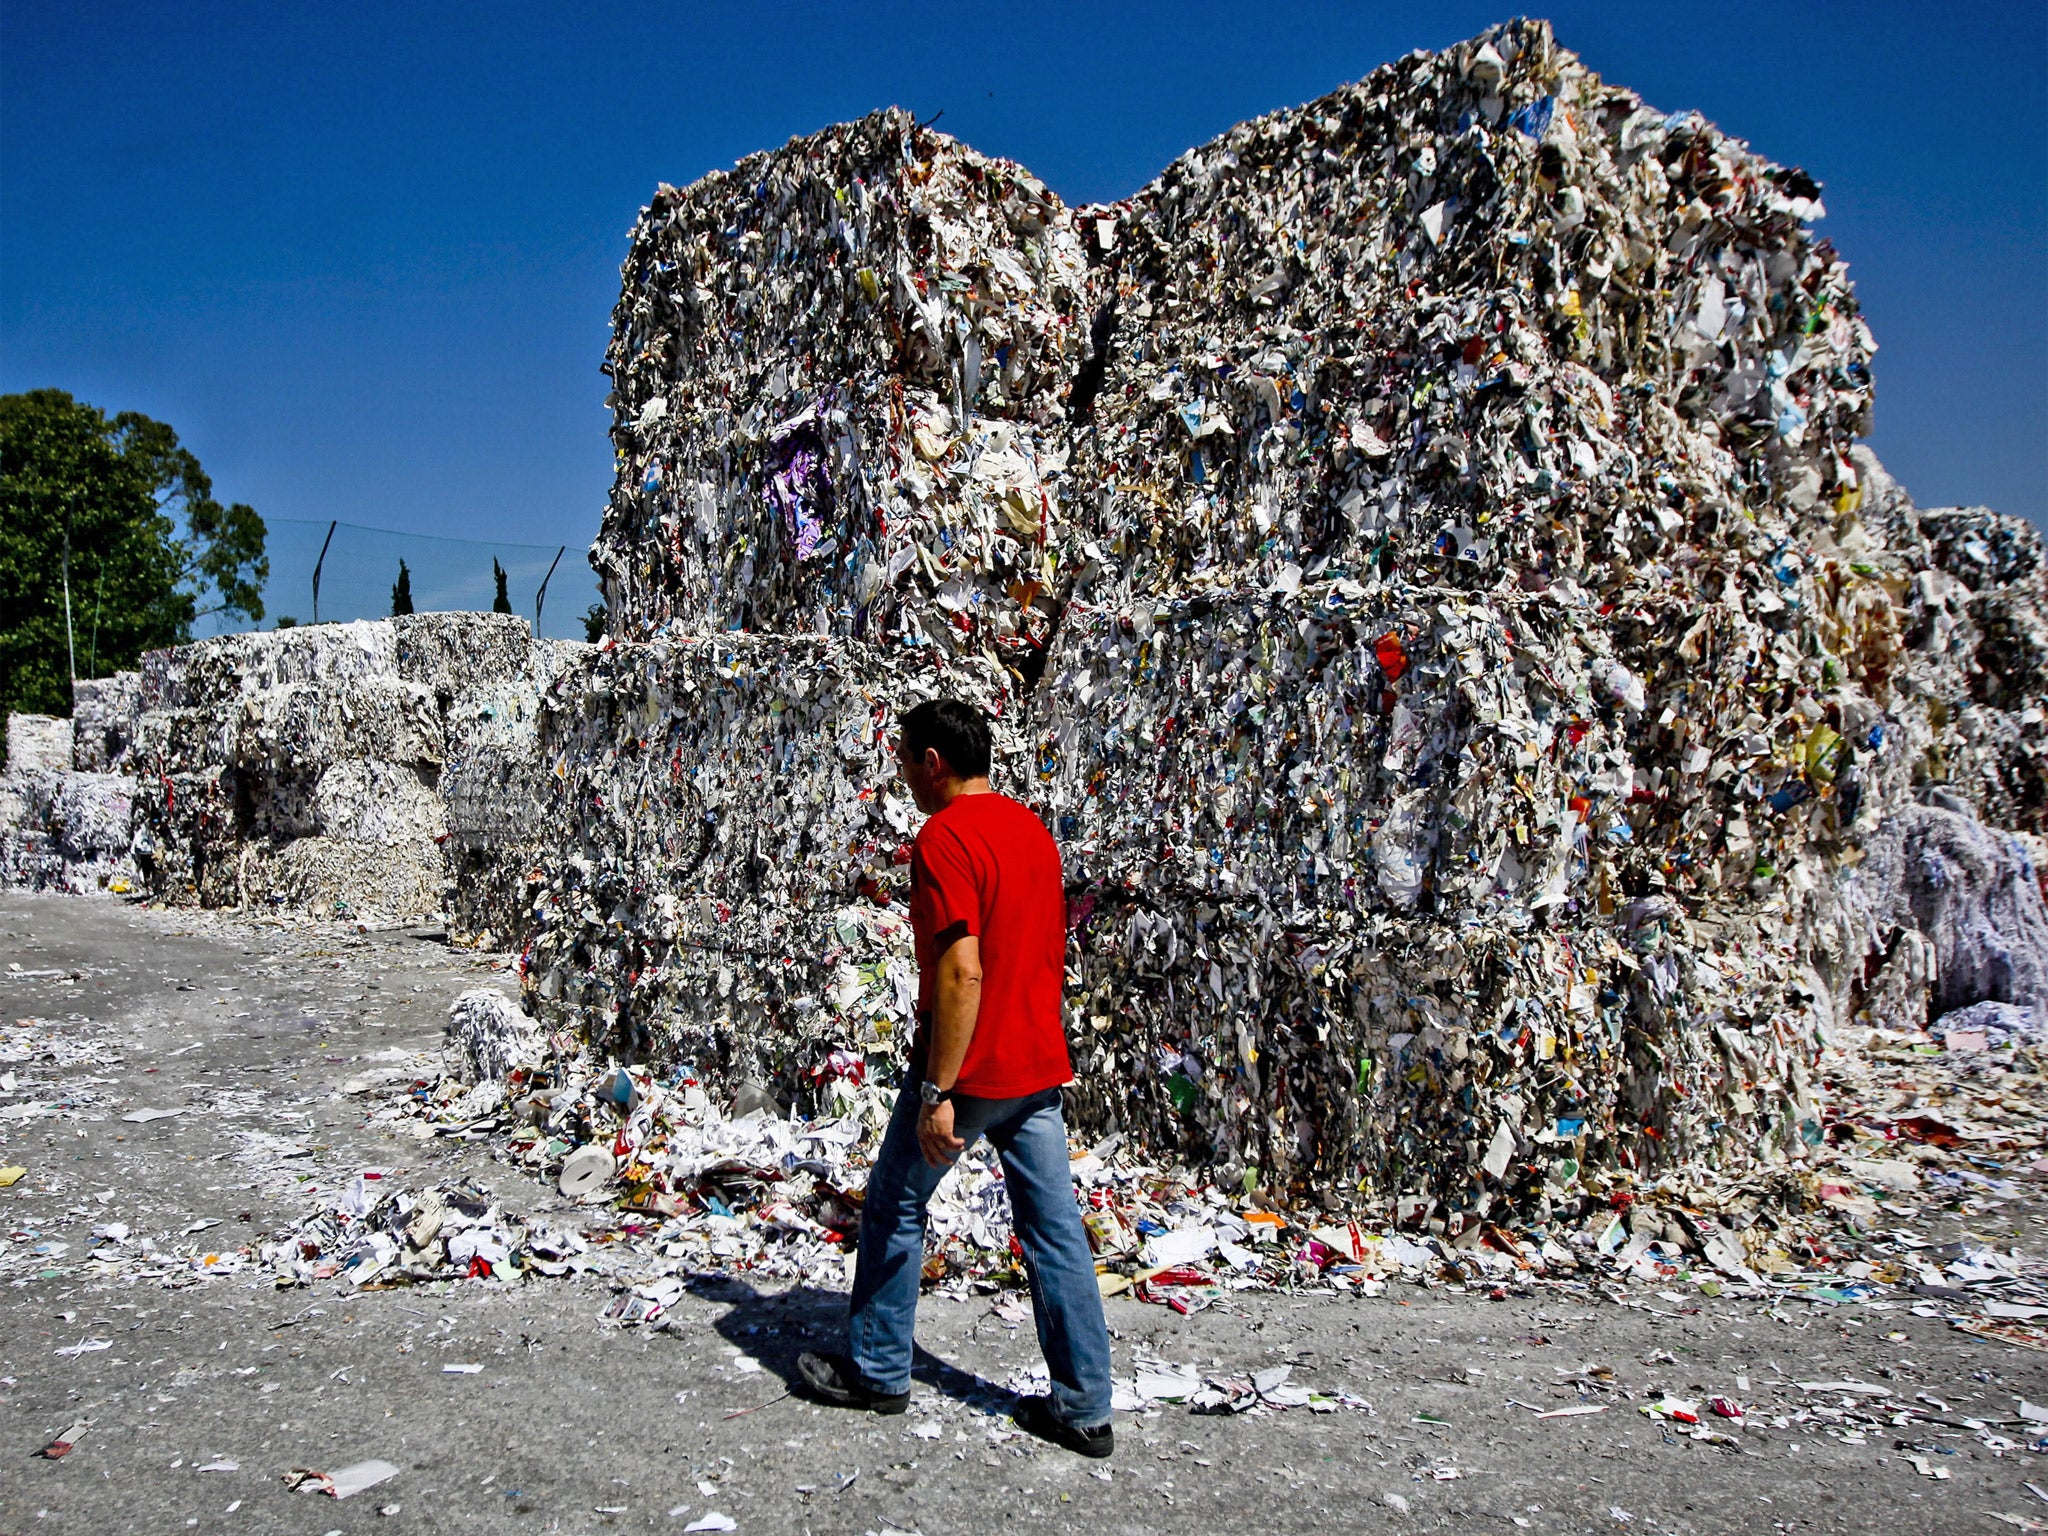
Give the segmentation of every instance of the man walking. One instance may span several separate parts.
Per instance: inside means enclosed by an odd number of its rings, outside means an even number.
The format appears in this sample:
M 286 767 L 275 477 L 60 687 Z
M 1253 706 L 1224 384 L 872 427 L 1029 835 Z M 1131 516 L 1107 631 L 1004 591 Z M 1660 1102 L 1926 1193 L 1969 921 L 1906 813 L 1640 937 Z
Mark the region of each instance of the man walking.
M 898 766 L 926 820 L 912 850 L 910 907 L 919 973 L 918 1025 L 908 1086 L 900 1094 L 866 1187 L 845 1355 L 801 1355 L 798 1370 L 809 1393 L 829 1403 L 893 1415 L 907 1408 L 927 1203 L 949 1167 L 976 1138 L 987 1135 L 1001 1158 L 1052 1393 L 1022 1400 L 1015 1414 L 1021 1428 L 1086 1456 L 1107 1457 L 1113 1449 L 1109 1345 L 1093 1258 L 1073 1195 L 1060 1089 L 1073 1078 L 1061 1020 L 1066 936 L 1064 890 L 1058 849 L 1031 810 L 989 787 L 990 729 L 978 709 L 954 699 L 920 703 L 901 718 Z

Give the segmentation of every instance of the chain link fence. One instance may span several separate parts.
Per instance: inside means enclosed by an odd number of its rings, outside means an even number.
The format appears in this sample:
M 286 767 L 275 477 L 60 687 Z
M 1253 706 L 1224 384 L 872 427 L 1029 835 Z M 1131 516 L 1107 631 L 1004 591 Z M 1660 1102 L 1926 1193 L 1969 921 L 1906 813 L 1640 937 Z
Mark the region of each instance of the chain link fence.
M 495 597 L 494 559 L 506 575 L 506 592 L 513 612 L 533 622 L 539 609 L 538 633 L 553 639 L 584 639 L 585 614 L 601 596 L 586 557 L 587 539 L 554 545 L 464 539 L 402 532 L 337 521 L 265 517 L 270 573 L 263 595 L 265 614 L 258 628 L 271 628 L 288 619 L 300 624 L 389 617 L 402 560 L 407 568 L 414 611 L 490 611 Z M 215 620 L 194 627 L 200 637 L 244 627 Z M 317 612 L 314 581 L 318 569 Z

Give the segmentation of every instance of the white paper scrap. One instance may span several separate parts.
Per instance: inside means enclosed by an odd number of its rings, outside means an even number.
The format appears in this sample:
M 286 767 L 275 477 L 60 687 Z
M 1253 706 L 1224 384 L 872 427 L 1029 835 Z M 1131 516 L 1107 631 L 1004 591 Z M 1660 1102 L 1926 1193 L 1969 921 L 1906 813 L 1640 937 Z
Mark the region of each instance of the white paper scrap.
M 326 1475 L 327 1491 L 337 1499 L 346 1498 L 398 1475 L 401 1468 L 387 1461 L 374 1459 L 349 1465 Z
M 1174 1267 L 1198 1261 L 1216 1249 L 1218 1240 L 1214 1232 L 1202 1227 L 1188 1227 L 1152 1235 L 1145 1244 L 1144 1259 L 1149 1266 Z

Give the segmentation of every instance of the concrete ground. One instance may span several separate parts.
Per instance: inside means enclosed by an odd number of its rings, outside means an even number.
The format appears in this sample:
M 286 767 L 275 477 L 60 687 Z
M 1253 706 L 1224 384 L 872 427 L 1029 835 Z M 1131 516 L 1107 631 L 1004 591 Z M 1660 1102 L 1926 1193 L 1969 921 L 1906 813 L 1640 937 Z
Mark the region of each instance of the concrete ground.
M 1198 1535 L 1350 1529 L 1572 1532 L 1985 1532 L 2048 1527 L 2048 1464 L 2018 1448 L 1995 1454 L 1962 1419 L 2014 1420 L 2019 1398 L 2048 1403 L 2048 1356 L 1959 1333 L 1899 1301 L 1835 1307 L 1626 1295 L 1561 1284 L 1505 1301 L 1399 1283 L 1375 1300 L 1248 1294 L 1192 1317 L 1118 1298 L 1109 1303 L 1119 1374 L 1143 1354 L 1207 1369 L 1293 1364 L 1295 1381 L 1363 1397 L 1371 1409 L 1201 1418 L 1174 1407 L 1118 1416 L 1116 1457 L 1089 1463 L 1011 1431 L 1005 1385 L 1037 1362 L 1031 1326 L 992 1304 L 927 1298 L 919 1323 L 926 1356 L 910 1414 L 881 1420 L 820 1408 L 786 1394 L 796 1351 L 836 1339 L 840 1296 L 706 1280 L 681 1302 L 667 1331 L 624 1331 L 597 1321 L 610 1289 L 592 1278 L 354 1293 L 337 1281 L 281 1292 L 254 1269 L 169 1284 L 144 1258 L 90 1272 L 92 1228 L 119 1221 L 162 1247 L 232 1248 L 289 1226 L 360 1166 L 387 1167 L 414 1184 L 469 1176 L 521 1211 L 547 1208 L 552 1192 L 490 1159 L 487 1145 L 398 1135 L 337 1090 L 390 1052 L 437 1047 L 449 1000 L 468 985 L 510 985 L 500 964 L 426 939 L 130 908 L 114 901 L 0 894 L 0 1045 L 34 1043 L 0 1102 L 0 1161 L 30 1170 L 0 1201 L 0 1532 L 680 1531 L 716 1511 L 743 1533 L 1036 1530 Z M 1801 1407 L 1843 1400 L 1800 1390 L 1800 1380 L 1878 1383 L 1936 1421 L 1899 1427 L 1791 1421 Z M 1696 1442 L 1638 1411 L 1662 1392 L 1740 1400 L 1749 1414 L 1724 1447 Z M 394 1462 L 398 1475 L 346 1501 L 287 1490 L 285 1475 L 372 1459 Z M 33 1453 L 79 1418 L 91 1428 L 61 1461 Z M 144 1123 L 121 1118 L 149 1107 L 182 1112 Z

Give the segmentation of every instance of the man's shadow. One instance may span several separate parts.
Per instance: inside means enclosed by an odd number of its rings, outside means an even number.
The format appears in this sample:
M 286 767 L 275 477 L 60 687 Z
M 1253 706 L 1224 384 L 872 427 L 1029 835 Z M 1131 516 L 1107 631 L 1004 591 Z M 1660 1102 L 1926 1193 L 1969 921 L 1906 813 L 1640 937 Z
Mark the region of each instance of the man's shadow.
M 797 1397 L 804 1395 L 795 1361 L 806 1350 L 823 1353 L 841 1350 L 847 1309 L 847 1295 L 804 1285 L 781 1291 L 759 1291 L 741 1277 L 711 1273 L 691 1275 L 685 1285 L 691 1294 L 728 1308 L 713 1325 L 722 1337 L 777 1375 Z M 917 1345 L 913 1358 L 913 1379 L 976 1410 L 993 1415 L 1009 1412 L 1018 1395 L 978 1374 L 951 1365 Z

